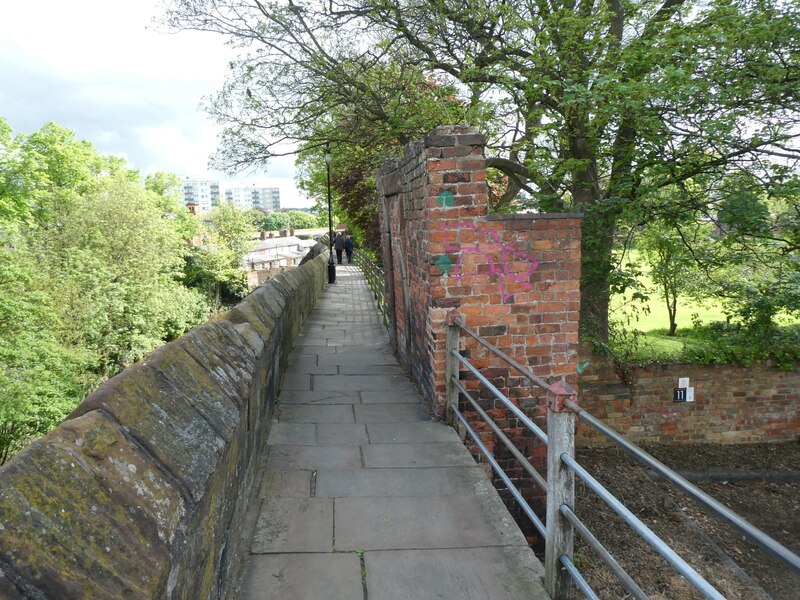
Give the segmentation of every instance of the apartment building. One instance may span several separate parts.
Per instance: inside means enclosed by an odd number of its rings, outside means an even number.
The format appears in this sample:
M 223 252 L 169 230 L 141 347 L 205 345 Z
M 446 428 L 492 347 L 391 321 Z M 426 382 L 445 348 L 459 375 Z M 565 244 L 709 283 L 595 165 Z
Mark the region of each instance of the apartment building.
M 280 210 L 280 192 L 278 188 L 271 188 L 250 186 L 252 187 L 233 187 L 224 189 L 225 200 L 232 203 L 238 208 L 245 210 L 254 208 L 272 211 Z
M 183 195 L 185 204 L 193 203 L 198 206 L 198 212 L 206 212 L 219 203 L 220 197 L 220 187 L 218 181 L 204 180 L 200 180 L 185 178 L 183 181 Z

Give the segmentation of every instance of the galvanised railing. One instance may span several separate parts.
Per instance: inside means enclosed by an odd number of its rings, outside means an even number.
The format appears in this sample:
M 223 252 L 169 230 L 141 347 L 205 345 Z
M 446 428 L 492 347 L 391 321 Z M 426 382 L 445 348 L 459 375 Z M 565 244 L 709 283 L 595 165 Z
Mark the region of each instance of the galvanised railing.
M 553 600 L 569 599 L 572 581 L 589 599 L 598 598 L 572 561 L 573 536 L 576 531 L 617 577 L 624 588 L 637 600 L 643 600 L 648 597 L 575 514 L 574 480 L 575 474 L 694 587 L 706 598 L 724 600 L 724 596 L 718 591 L 628 509 L 574 459 L 574 415 L 605 435 L 621 448 L 668 480 L 723 521 L 731 525 L 800 574 L 800 557 L 715 500 L 578 406 L 575 391 L 564 380 L 551 384 L 533 374 L 526 368 L 462 324 L 454 313 L 449 317 L 447 341 L 447 402 L 452 424 L 461 423 L 524 512 L 545 540 L 545 587 Z M 547 393 L 547 429 L 546 433 L 504 395 L 459 352 L 460 333 L 466 334 L 509 365 L 534 385 Z M 547 447 L 547 479 L 543 477 L 513 444 L 459 380 L 459 373 L 462 367 L 474 377 Z M 547 496 L 546 519 L 543 523 L 486 447 L 459 408 L 459 395 L 467 401 Z
M 354 250 L 353 256 L 355 264 L 360 268 L 377 303 L 382 316 L 384 326 L 388 328 L 388 308 L 385 296 L 385 276 L 383 270 L 371 259 L 369 255 L 360 250 Z

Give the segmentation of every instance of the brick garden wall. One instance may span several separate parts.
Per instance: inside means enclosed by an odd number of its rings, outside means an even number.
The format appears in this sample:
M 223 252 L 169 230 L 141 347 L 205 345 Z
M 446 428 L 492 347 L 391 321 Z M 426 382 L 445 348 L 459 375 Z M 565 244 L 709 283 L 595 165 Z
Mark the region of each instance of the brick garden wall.
M 484 153 L 485 137 L 470 127 L 450 126 L 437 128 L 425 140 L 407 145 L 401 160 L 388 161 L 378 173 L 378 190 L 383 203 L 382 238 L 392 336 L 399 358 L 413 376 L 434 413 L 443 417 L 446 393 L 445 369 L 446 319 L 451 310 L 458 313 L 465 325 L 523 364 L 529 365 L 535 374 L 550 381 L 563 377 L 573 386 L 577 386 L 580 249 L 580 217 L 576 215 L 489 215 Z M 461 337 L 461 350 L 503 392 L 544 428 L 543 393 L 531 389 L 527 381 L 515 374 L 470 338 Z M 543 468 L 545 451 L 531 434 L 519 426 L 516 419 L 462 372 L 464 383 L 535 465 Z M 477 422 L 475 411 L 470 413 L 463 398 L 461 404 L 498 460 L 521 485 L 529 497 L 535 495 L 512 457 L 501 447 L 494 447 L 494 436 Z
M 592 355 L 587 351 L 582 353 L 582 373 L 579 378 L 581 406 L 636 443 L 684 444 L 689 443 L 708 443 L 735 444 L 797 441 L 800 436 L 800 370 L 782 371 L 767 363 L 756 364 L 750 367 L 659 364 L 632 368 L 622 376 L 609 359 Z M 679 377 L 688 377 L 695 390 L 695 402 L 673 402 L 673 388 L 677 387 Z M 605 443 L 605 439 L 581 423 L 576 430 L 576 441 L 584 445 Z

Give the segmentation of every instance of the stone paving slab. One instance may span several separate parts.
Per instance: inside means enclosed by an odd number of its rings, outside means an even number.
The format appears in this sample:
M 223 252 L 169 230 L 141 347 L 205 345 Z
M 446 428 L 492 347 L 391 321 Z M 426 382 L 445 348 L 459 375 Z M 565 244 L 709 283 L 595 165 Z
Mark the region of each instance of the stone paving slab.
M 355 418 L 357 423 L 391 423 L 430 422 L 430 417 L 428 413 L 419 403 L 415 404 L 402 404 L 398 405 L 386 404 L 374 404 L 368 405 L 364 404 L 353 407 L 355 412 Z
M 328 499 L 314 498 L 300 498 L 268 496 L 263 500 L 252 542 L 251 554 L 305 552 L 330 552 L 333 548 L 333 501 Z
M 285 470 L 300 469 L 339 468 L 343 469 L 361 467 L 361 457 L 359 448 L 354 446 L 301 446 L 279 445 L 270 448 L 269 463 Z
M 366 425 L 362 423 L 356 424 L 321 424 L 317 426 L 317 443 L 322 446 L 329 445 L 361 446 L 369 443 L 369 439 L 366 429 Z
M 431 467 L 474 467 L 475 463 L 469 453 L 464 452 L 464 445 L 458 441 L 449 443 L 401 444 L 372 444 L 361 447 L 365 468 L 408 468 Z
M 483 469 L 474 465 L 467 467 L 428 468 L 418 468 L 340 469 L 322 469 L 317 473 L 316 488 L 316 497 L 323 498 L 402 496 L 407 497 L 434 496 L 446 496 L 464 494 L 472 494 L 486 478 Z
M 366 351 L 362 350 L 355 350 L 339 353 L 328 353 L 319 355 L 317 364 L 321 366 L 326 365 L 353 365 L 357 364 L 366 365 L 384 365 L 393 366 L 398 364 L 395 356 L 387 352 L 378 349 Z
M 370 550 L 485 547 L 514 545 L 527 547 L 525 538 L 498 497 L 472 496 L 388 497 L 367 497 L 339 498 L 335 500 L 335 517 L 336 547 L 340 550 Z
M 311 384 L 311 374 L 300 372 L 294 370 L 286 374 L 281 382 L 280 394 L 284 394 L 290 391 L 309 391 L 312 389 Z
M 420 400 L 418 392 L 411 387 L 404 386 L 400 389 L 374 390 L 363 391 L 360 395 L 362 404 L 419 404 Z
M 322 345 L 321 346 L 317 340 L 317 344 L 296 344 L 292 352 L 297 355 L 317 355 L 336 354 L 336 347 Z
M 319 390 L 338 391 L 349 391 L 382 390 L 403 385 L 408 386 L 410 383 L 405 375 L 347 375 L 329 376 L 321 375 L 315 377 L 315 389 Z
M 282 406 L 289 404 L 307 404 L 311 405 L 334 404 L 357 404 L 361 403 L 360 395 L 356 392 L 348 392 L 316 390 L 312 391 L 292 391 L 281 394 L 280 398 Z
M 336 554 L 280 554 L 251 556 L 247 566 L 247 573 L 241 597 L 262 600 L 358 600 L 364 599 L 359 556 L 354 553 L 338 553 Z
M 271 426 L 268 438 L 268 444 L 273 445 L 317 445 L 317 425 L 313 423 L 288 423 L 274 422 Z
M 293 352 L 289 355 L 288 364 L 288 371 L 290 372 L 298 369 L 301 372 L 306 372 L 307 369 L 316 368 L 318 363 L 316 354 L 300 354 Z
M 426 423 L 367 423 L 367 430 L 372 444 L 387 444 L 398 443 L 402 444 L 436 442 L 456 442 L 460 441 L 456 431 L 444 424 L 436 422 L 428 422 Z
M 264 498 L 268 496 L 283 497 L 305 498 L 310 497 L 312 474 L 315 472 L 311 470 L 269 470 L 265 474 L 262 480 L 259 492 L 259 497 Z
M 405 375 L 404 370 L 398 365 L 353 365 L 345 364 L 339 366 L 338 374 L 343 375 Z
M 355 418 L 352 405 L 347 404 L 325 405 L 320 405 L 312 406 L 300 404 L 289 404 L 283 405 L 279 408 L 279 421 L 285 423 L 355 423 Z
M 435 598 L 481 600 L 510 600 L 544 598 L 548 597 L 539 578 L 544 576 L 541 564 L 528 547 L 505 547 L 487 548 L 384 551 L 373 551 L 365 553 L 365 562 L 367 577 L 368 600 L 416 600 L 424 598 Z

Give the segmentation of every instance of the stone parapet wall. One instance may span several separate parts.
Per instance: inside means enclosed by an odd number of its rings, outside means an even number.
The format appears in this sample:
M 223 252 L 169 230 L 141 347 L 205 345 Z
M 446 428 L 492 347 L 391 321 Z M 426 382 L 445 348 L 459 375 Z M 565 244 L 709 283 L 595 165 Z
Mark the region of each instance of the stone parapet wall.
M 240 552 L 240 531 L 266 439 L 280 377 L 294 341 L 322 291 L 326 277 L 327 250 L 319 246 L 314 259 L 267 282 L 221 318 L 198 327 L 101 385 L 59 427 L 27 448 L 0 470 L 0 597 L 49 599 L 106 598 L 150 599 L 155 598 L 223 598 L 236 574 L 235 558 Z
M 751 366 L 660 364 L 630 367 L 623 371 L 608 358 L 594 355 L 583 347 L 580 378 L 580 406 L 635 443 L 683 444 L 700 443 L 740 444 L 763 442 L 772 443 L 798 441 L 800 437 L 800 369 L 789 371 L 780 370 L 770 363 L 759 363 Z M 581 423 L 576 430 L 576 441 L 583 445 L 608 443 L 605 437 Z M 681 377 L 687 377 L 694 390 L 695 402 L 674 402 L 673 391 Z

